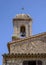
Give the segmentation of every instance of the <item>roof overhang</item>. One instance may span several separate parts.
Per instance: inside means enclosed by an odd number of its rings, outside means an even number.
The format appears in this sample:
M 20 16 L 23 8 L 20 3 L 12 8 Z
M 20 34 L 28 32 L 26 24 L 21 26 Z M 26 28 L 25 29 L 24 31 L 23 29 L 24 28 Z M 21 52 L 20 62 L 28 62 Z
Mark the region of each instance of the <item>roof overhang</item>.
M 35 54 L 31 53 L 33 54 L 28 53 L 30 54 L 7 54 L 1 55 L 5 58 L 40 58 L 40 59 L 42 58 L 46 58 L 46 53 L 44 53 L 38 54 L 40 53 Z

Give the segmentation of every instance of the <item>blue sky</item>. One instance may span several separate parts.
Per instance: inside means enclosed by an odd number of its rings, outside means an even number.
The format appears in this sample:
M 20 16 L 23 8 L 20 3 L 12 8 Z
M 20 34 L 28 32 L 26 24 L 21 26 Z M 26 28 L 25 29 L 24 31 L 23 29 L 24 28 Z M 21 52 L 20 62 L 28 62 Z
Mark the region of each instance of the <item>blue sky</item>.
M 16 14 L 20 14 L 23 13 L 28 14 L 32 17 L 33 21 L 32 30 L 32 34 L 36 34 L 44 32 L 46 32 L 46 0 L 0 0 L 0 65 L 2 65 L 2 54 L 7 53 L 8 53 L 7 43 L 12 40 L 13 31 L 13 27 L 12 20 L 16 15 Z M 22 11 L 21 8 L 23 7 L 26 9 Z

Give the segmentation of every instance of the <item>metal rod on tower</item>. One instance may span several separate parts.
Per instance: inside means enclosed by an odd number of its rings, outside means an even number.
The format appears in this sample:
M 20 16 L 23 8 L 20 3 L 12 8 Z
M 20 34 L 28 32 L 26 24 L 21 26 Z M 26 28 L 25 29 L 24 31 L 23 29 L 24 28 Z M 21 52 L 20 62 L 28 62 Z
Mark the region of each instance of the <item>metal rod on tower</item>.
M 24 7 L 21 8 L 21 13 L 23 13 L 24 9 Z
M 24 10 L 24 8 L 20 8 L 23 10 Z

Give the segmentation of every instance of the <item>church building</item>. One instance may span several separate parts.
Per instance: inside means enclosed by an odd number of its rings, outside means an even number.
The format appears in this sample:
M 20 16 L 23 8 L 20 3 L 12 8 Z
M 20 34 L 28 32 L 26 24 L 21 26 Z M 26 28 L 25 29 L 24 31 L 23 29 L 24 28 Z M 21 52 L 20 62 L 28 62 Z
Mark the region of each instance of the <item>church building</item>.
M 46 65 L 46 32 L 35 35 L 32 35 L 32 19 L 30 15 L 26 14 L 17 14 L 15 18 L 13 18 L 13 26 L 14 30 L 12 38 L 12 40 L 10 43 L 9 41 L 7 45 L 8 49 L 8 53 L 2 55 L 3 57 L 3 65 Z

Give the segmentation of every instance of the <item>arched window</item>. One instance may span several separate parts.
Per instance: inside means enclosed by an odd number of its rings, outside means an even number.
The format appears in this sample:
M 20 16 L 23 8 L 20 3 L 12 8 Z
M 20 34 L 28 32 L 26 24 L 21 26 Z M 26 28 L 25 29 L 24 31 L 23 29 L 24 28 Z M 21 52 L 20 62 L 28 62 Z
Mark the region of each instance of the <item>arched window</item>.
M 20 35 L 21 37 L 25 37 L 26 35 L 26 31 L 25 26 L 21 26 L 20 29 Z

